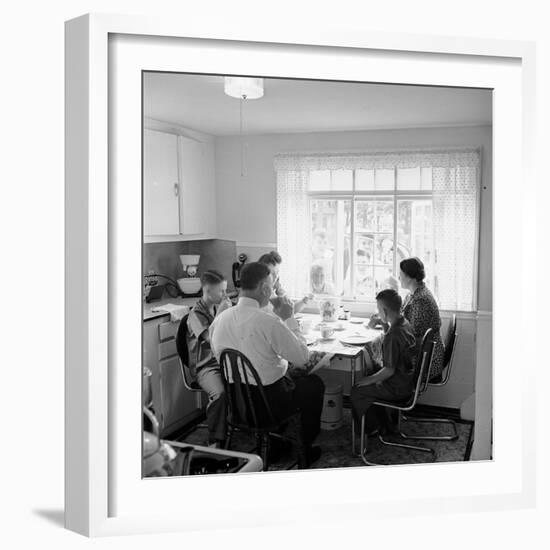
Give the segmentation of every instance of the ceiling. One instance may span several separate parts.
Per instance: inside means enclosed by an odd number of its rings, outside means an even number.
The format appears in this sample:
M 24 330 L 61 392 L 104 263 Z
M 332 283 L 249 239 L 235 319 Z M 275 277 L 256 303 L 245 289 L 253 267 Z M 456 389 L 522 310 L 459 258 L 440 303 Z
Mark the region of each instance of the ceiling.
M 492 94 L 490 90 L 456 88 L 280 79 L 264 79 L 264 98 L 244 102 L 243 113 L 244 121 L 243 134 L 258 134 L 332 131 L 414 127 L 491 124 L 492 118 Z M 164 73 L 146 73 L 144 79 L 144 116 L 216 136 L 235 135 L 239 133 L 239 101 L 224 94 L 222 76 Z

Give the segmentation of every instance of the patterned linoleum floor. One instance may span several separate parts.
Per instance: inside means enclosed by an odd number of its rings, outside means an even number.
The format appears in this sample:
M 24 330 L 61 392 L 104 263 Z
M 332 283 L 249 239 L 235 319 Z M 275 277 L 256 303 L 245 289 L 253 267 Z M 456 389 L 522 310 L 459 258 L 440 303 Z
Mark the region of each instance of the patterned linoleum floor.
M 397 436 L 386 436 L 388 441 L 402 441 L 408 444 L 430 447 L 435 451 L 434 455 L 424 452 L 386 446 L 379 442 L 377 438 L 369 438 L 367 456 L 371 462 L 388 465 L 462 461 L 466 459 L 471 436 L 472 424 L 468 422 L 457 422 L 458 439 L 454 441 L 438 441 L 402 440 Z M 344 416 L 342 426 L 335 430 L 322 430 L 315 443 L 321 447 L 322 455 L 320 459 L 311 466 L 315 469 L 364 466 L 362 459 L 351 454 L 351 418 L 349 409 L 344 409 Z M 450 427 L 433 424 L 421 424 L 411 419 L 402 425 L 411 434 L 445 435 L 450 433 Z M 254 438 L 244 433 L 235 433 L 231 447 L 234 450 L 250 452 L 254 446 Z M 198 429 L 184 438 L 187 443 L 204 445 L 207 438 L 206 429 Z M 288 469 L 296 459 L 290 454 L 269 465 L 269 471 Z

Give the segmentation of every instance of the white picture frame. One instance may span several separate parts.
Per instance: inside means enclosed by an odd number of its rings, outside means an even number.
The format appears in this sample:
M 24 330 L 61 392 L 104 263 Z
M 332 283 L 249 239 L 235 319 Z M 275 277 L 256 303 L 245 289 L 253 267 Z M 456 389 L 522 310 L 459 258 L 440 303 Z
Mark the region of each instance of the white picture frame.
M 307 28 L 298 35 L 291 29 L 228 29 L 222 32 L 202 25 L 161 18 L 103 15 L 85 15 L 66 23 L 66 473 L 66 528 L 90 536 L 99 536 L 226 527 L 313 521 L 361 520 L 367 513 L 375 517 L 459 511 L 533 507 L 535 498 L 535 433 L 530 418 L 535 408 L 535 352 L 521 340 L 516 347 L 507 346 L 505 299 L 509 289 L 506 273 L 506 247 L 520 250 L 522 265 L 534 265 L 534 217 L 528 217 L 536 194 L 532 154 L 534 140 L 534 44 L 526 42 L 395 34 L 375 32 L 346 33 Z M 494 413 L 494 459 L 467 463 L 241 475 L 142 480 L 140 467 L 141 347 L 135 343 L 141 323 L 141 232 L 141 159 L 134 156 L 141 139 L 141 110 L 135 111 L 140 90 L 134 87 L 142 70 L 175 70 L 206 73 L 356 79 L 382 82 L 493 87 L 494 266 L 492 333 L 490 312 L 479 312 L 480 325 L 486 329 L 477 338 L 493 344 L 494 384 L 490 364 L 477 372 L 476 387 L 480 395 L 494 395 L 494 401 L 480 400 L 475 404 L 480 419 L 475 444 L 487 448 Z M 520 323 L 528 326 L 528 305 L 536 300 L 525 269 L 513 282 Z M 520 231 L 513 231 L 506 219 L 507 208 L 521 197 Z M 511 378 L 520 360 L 522 365 L 521 390 Z M 128 92 L 124 106 L 115 101 L 122 88 Z M 514 433 L 522 445 L 510 444 L 508 433 Z M 349 492 L 344 488 L 362 485 L 369 490 Z M 145 505 L 155 502 L 154 514 Z M 218 498 L 208 500 L 215 490 Z

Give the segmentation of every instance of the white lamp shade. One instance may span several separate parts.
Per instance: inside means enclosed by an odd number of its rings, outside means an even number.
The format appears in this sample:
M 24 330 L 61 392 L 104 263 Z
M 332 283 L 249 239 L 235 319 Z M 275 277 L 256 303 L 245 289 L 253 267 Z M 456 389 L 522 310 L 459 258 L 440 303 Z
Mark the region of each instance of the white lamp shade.
M 230 96 L 236 98 L 257 99 L 263 97 L 264 91 L 263 78 L 231 77 L 225 77 L 224 88 L 225 93 Z

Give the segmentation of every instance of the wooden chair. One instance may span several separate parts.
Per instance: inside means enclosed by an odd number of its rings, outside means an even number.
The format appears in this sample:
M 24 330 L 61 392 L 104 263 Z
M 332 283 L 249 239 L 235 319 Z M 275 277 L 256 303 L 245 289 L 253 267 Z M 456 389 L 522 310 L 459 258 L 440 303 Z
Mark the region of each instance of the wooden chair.
M 295 446 L 297 453 L 297 464 L 299 468 L 307 468 L 307 459 L 302 434 L 300 411 L 295 411 L 284 419 L 276 419 L 265 394 L 264 388 L 257 372 L 247 357 L 239 351 L 227 348 L 222 351 L 220 358 L 228 407 L 228 429 L 227 448 L 230 448 L 231 440 L 234 429 L 255 435 L 257 453 L 262 457 L 264 471 L 268 469 L 268 462 L 270 442 L 271 437 L 291 442 Z M 287 425 L 293 425 L 295 433 L 294 437 L 278 434 Z

